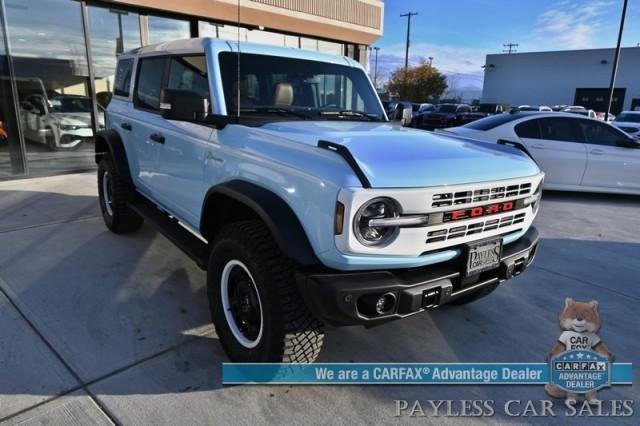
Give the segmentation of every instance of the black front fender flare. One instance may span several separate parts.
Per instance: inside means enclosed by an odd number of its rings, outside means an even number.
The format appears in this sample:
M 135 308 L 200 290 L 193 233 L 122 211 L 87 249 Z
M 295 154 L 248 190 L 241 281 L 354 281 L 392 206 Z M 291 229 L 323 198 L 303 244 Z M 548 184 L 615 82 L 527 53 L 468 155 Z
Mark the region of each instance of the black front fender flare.
M 118 133 L 111 129 L 99 131 L 96 137 L 95 150 L 95 160 L 98 164 L 105 153 L 110 153 L 117 171 L 120 176 L 127 181 L 132 189 L 134 186 L 131 176 L 126 150 L 123 142 Z
M 320 263 L 315 254 L 304 230 L 298 218 L 289 205 L 278 195 L 258 185 L 246 181 L 234 180 L 210 188 L 205 197 L 201 218 L 200 229 L 204 236 L 210 233 L 211 227 L 217 224 L 209 222 L 211 209 L 215 209 L 215 201 L 208 202 L 219 196 L 227 197 L 248 207 L 266 224 L 283 253 L 301 265 L 307 266 L 316 265 Z

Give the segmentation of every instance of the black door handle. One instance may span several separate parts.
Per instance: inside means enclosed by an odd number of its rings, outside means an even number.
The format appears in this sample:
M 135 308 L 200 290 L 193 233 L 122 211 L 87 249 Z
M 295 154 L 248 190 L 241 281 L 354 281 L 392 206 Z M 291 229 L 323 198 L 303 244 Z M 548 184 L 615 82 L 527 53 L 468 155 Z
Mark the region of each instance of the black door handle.
M 121 128 L 127 131 L 131 131 L 132 129 L 132 127 L 130 123 L 124 122 L 120 124 Z
M 166 143 L 165 142 L 165 140 L 164 136 L 158 133 L 154 133 L 150 135 L 150 139 L 155 142 L 162 144 Z

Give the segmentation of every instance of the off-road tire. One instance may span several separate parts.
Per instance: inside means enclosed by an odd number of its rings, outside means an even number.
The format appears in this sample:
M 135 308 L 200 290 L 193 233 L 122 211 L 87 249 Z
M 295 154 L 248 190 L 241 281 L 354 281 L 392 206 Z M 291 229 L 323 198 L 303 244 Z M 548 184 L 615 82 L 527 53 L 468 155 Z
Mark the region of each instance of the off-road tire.
M 323 324 L 309 311 L 296 287 L 294 279 L 294 262 L 281 252 L 266 226 L 259 220 L 231 223 L 220 231 L 214 241 L 210 256 L 207 278 L 207 291 L 212 319 L 223 347 L 230 359 L 235 362 L 273 362 L 306 363 L 312 362 L 317 358 L 322 346 L 324 335 L 322 328 Z M 248 269 L 259 297 L 262 314 L 262 335 L 253 340 L 258 344 L 253 348 L 248 348 L 242 345 L 233 333 L 223 310 L 222 291 L 223 271 L 228 262 L 239 261 Z
M 489 295 L 499 287 L 499 284 L 492 285 L 486 286 L 469 294 L 460 297 L 448 303 L 454 305 L 463 305 L 471 303 Z
M 144 219 L 131 209 L 128 203 L 135 195 L 135 191 L 118 173 L 114 165 L 111 154 L 103 154 L 98 166 L 98 183 L 99 203 L 104 221 L 109 230 L 117 234 L 124 234 L 134 232 L 140 228 Z M 104 181 L 106 173 L 111 184 L 110 205 L 110 212 L 106 203 Z

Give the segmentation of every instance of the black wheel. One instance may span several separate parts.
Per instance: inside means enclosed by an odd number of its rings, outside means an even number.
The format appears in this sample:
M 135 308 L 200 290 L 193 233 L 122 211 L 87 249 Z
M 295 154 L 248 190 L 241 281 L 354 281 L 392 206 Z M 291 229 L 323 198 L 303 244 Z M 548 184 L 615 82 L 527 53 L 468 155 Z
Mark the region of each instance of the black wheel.
M 493 292 L 500 284 L 494 284 L 482 288 L 466 295 L 464 295 L 448 303 L 454 305 L 461 305 L 468 304 L 487 296 Z
M 48 129 L 48 132 L 46 136 L 46 143 L 49 150 L 54 152 L 59 150 L 59 146 L 56 144 L 56 140 L 55 135 L 52 129 Z
M 104 154 L 98 166 L 98 184 L 99 200 L 103 218 L 106 225 L 112 232 L 120 234 L 135 232 L 143 224 L 143 219 L 128 206 L 127 202 L 134 196 L 134 191 L 118 174 L 115 168 L 110 154 Z
M 212 319 L 224 349 L 231 360 L 237 362 L 313 362 L 321 350 L 323 339 L 322 323 L 308 310 L 295 285 L 294 278 L 294 263 L 281 252 L 264 224 L 259 221 L 244 221 L 230 224 L 221 230 L 214 242 L 210 257 L 207 279 L 207 289 Z

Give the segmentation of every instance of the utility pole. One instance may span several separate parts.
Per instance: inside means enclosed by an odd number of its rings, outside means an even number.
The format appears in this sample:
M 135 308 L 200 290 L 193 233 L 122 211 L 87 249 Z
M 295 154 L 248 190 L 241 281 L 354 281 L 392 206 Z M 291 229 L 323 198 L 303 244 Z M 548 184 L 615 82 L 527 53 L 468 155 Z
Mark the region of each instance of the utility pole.
M 371 48 L 371 49 L 375 50 L 375 54 L 374 71 L 374 88 L 378 89 L 377 88 L 377 83 L 378 63 L 378 52 L 380 49 L 380 47 L 375 46 Z
M 618 66 L 621 47 L 621 43 L 623 32 L 628 2 L 628 0 L 624 0 L 617 42 L 612 72 L 611 76 L 607 112 L 606 110 L 605 117 L 605 122 L 607 122 L 609 117 L 612 102 L 614 93 L 615 82 L 617 73 Z
M 408 62 L 410 39 L 410 33 L 411 21 L 411 17 L 419 14 L 416 12 L 408 12 L 399 16 L 402 17 L 408 17 L 407 26 L 405 58 L 404 76 L 403 83 L 403 92 L 402 97 L 405 98 L 406 96 L 407 87 L 408 67 Z
M 502 45 L 507 49 L 503 50 L 503 52 L 509 54 L 517 52 L 517 51 L 518 50 L 514 49 L 520 45 L 516 43 L 507 43 Z

